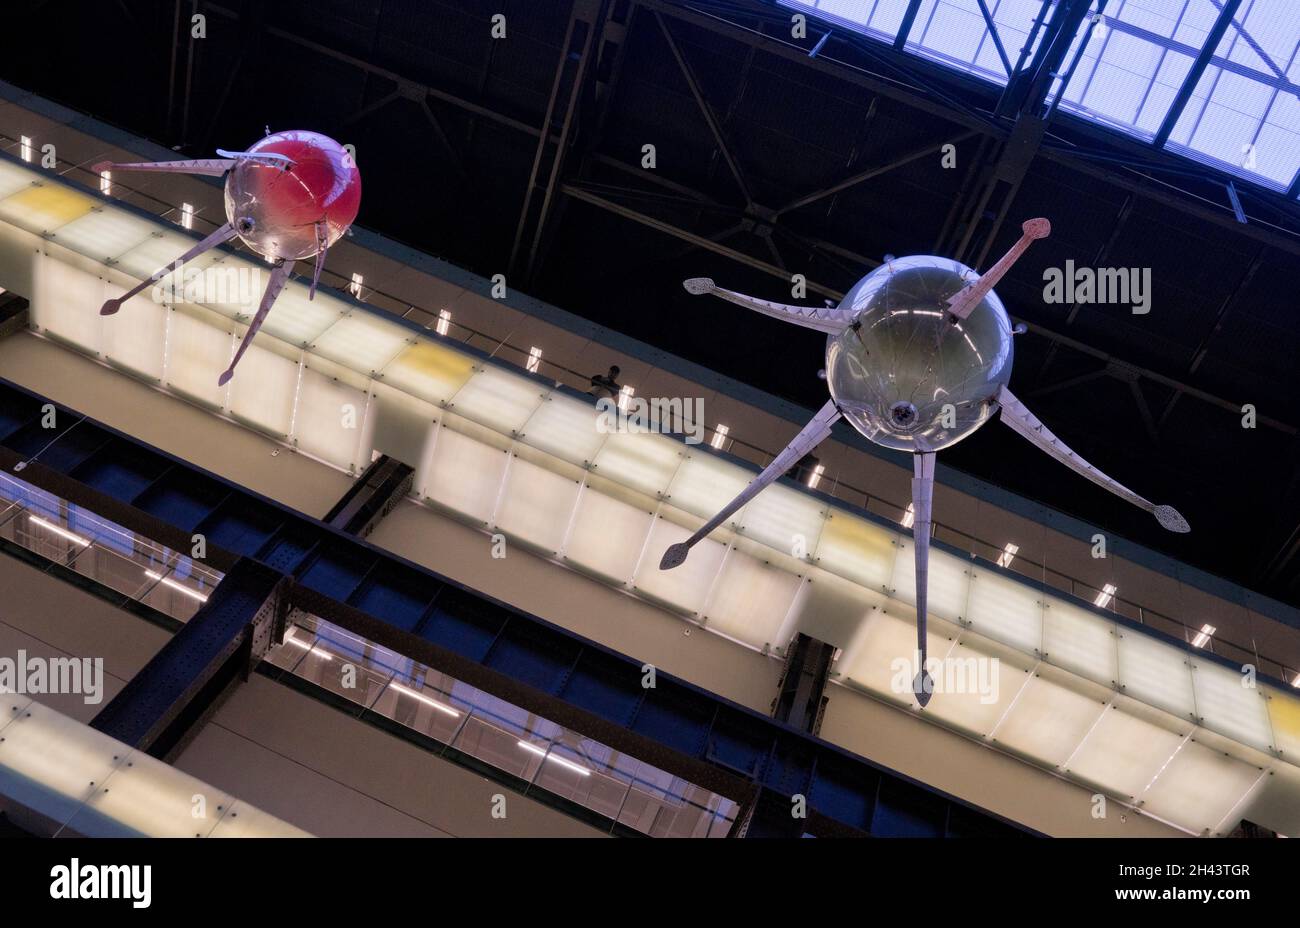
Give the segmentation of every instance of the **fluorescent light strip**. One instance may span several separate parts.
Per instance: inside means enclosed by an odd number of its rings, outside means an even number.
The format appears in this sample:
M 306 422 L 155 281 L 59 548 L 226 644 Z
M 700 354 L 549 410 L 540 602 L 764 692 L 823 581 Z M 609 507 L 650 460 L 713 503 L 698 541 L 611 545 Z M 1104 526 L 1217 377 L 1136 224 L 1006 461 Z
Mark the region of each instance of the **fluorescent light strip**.
M 526 364 L 526 370 L 531 373 L 538 373 L 542 356 L 542 348 L 533 345 L 530 349 L 528 358 Z
M 807 486 L 811 489 L 816 489 L 821 479 L 825 472 L 825 466 L 819 464 L 814 467 L 807 480 Z
M 905 511 L 901 520 L 901 525 L 904 527 L 912 527 L 915 520 L 914 505 L 909 503 Z
M 1094 605 L 1101 607 L 1105 607 L 1110 603 L 1117 591 L 1117 587 L 1112 584 L 1105 584 L 1102 592 L 1098 595 L 1094 601 Z
M 518 746 L 545 759 L 556 763 L 584 776 L 590 775 L 591 771 L 580 765 L 558 756 L 538 746 L 523 740 L 518 740 Z
M 394 680 L 389 682 L 391 687 L 417 700 L 425 703 L 438 710 L 454 717 L 460 717 L 461 713 L 453 708 L 424 695 L 423 693 L 406 686 Z
M 444 336 L 448 336 L 452 315 L 449 310 L 443 309 L 439 313 L 435 328 L 438 335 Z
M 1007 543 L 1002 553 L 997 560 L 998 567 L 1009 568 L 1020 548 L 1013 543 Z
M 714 435 L 710 443 L 712 448 L 721 450 L 729 433 L 729 427 L 725 425 L 720 424 L 715 427 Z
M 1208 643 L 1217 630 L 1215 626 L 1205 624 L 1200 631 L 1195 637 L 1191 643 L 1193 647 L 1201 648 Z
M 146 570 L 144 574 L 151 579 L 158 580 L 163 584 L 201 602 L 206 602 L 208 597 L 195 591 L 188 587 L 174 580 L 165 577 L 153 571 Z
M 80 536 L 66 530 L 59 526 L 28 512 L 29 519 L 33 522 L 61 537 L 85 547 L 89 547 L 92 542 Z

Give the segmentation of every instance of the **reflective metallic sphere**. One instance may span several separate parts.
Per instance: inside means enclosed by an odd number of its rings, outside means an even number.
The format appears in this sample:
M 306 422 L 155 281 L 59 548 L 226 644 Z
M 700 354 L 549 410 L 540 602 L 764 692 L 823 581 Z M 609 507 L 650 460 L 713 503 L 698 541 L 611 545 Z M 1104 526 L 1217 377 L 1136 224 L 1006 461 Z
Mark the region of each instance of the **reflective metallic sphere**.
M 288 169 L 254 161 L 242 161 L 227 174 L 225 189 L 225 214 L 247 246 L 266 258 L 295 260 L 315 255 L 321 248 L 315 224 L 323 220 L 327 248 L 345 233 L 358 213 L 361 189 L 359 172 L 350 154 L 335 140 L 317 133 L 294 130 L 267 135 L 250 148 L 249 153 L 272 153 L 288 156 L 294 165 Z
M 913 452 L 938 451 L 971 434 L 990 417 L 999 387 L 1008 383 L 1013 363 L 1012 327 L 1004 306 L 992 290 L 964 321 L 947 312 L 947 300 L 979 276 L 973 270 L 954 260 L 931 256 L 915 256 L 891 260 L 856 283 L 838 307 L 855 313 L 855 324 L 827 340 L 826 369 L 829 390 L 847 420 L 871 441 L 886 447 Z

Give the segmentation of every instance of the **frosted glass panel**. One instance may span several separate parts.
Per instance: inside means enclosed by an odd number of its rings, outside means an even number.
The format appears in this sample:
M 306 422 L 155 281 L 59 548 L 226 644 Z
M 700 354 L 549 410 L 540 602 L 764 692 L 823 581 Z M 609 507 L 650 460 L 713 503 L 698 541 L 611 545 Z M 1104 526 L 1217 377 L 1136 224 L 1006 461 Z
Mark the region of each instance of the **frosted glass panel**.
M 659 569 L 658 564 L 663 552 L 671 545 L 685 540 L 692 532 L 661 518 L 656 518 L 645 553 L 633 585 L 640 592 L 692 614 L 697 613 L 702 607 L 711 582 L 720 567 L 725 548 L 722 544 L 707 538 L 695 545 L 685 563 L 675 569 L 664 571 Z
M 1028 653 L 1034 653 L 1041 647 L 1042 617 L 1040 594 L 1032 588 L 986 569 L 972 570 L 967 617 L 976 632 Z
M 944 659 L 935 678 L 935 692 L 925 712 L 971 733 L 988 736 L 1031 677 L 1024 667 L 1008 659 L 1008 654 L 964 641 L 953 648 Z
M 1044 612 L 1043 647 L 1045 660 L 1107 686 L 1116 686 L 1118 681 L 1117 648 L 1113 622 L 1079 607 L 1059 599 L 1049 599 Z
M 1291 764 L 1300 764 L 1300 698 L 1291 695 L 1269 690 L 1267 705 L 1276 747 Z
M 64 185 L 39 183 L 35 186 L 31 186 L 0 201 L 0 218 L 30 232 L 41 234 L 55 231 L 64 225 L 88 213 L 96 203 L 89 197 Z
M 230 381 L 230 410 L 233 415 L 277 437 L 287 437 L 291 431 L 298 379 L 299 364 L 261 346 L 255 341 L 247 350 L 238 367 L 238 374 Z
M 893 575 L 899 536 L 869 521 L 841 511 L 832 511 L 824 525 L 815 552 L 815 562 L 824 569 L 874 590 L 884 590 Z
M 1120 631 L 1118 657 L 1121 682 L 1126 695 L 1165 710 L 1180 718 L 1189 719 L 1194 717 L 1194 705 L 1191 677 L 1185 652 L 1134 631 L 1127 629 Z
M 495 522 L 502 531 L 535 545 L 552 554 L 559 551 L 577 497 L 579 484 L 571 479 L 552 472 L 515 456 L 511 460 L 504 491 Z
M 126 302 L 103 331 L 104 353 L 109 360 L 137 374 L 156 380 L 162 379 L 168 310 L 162 305 L 154 302 L 145 294 Z
M 207 837 L 216 821 L 233 802 L 233 797 L 152 758 L 133 753 L 104 781 L 98 781 L 87 803 L 67 824 L 72 831 L 80 831 L 82 827 L 104 827 L 95 821 L 95 814 L 107 817 L 124 830 L 151 837 L 180 838 Z M 203 818 L 194 818 L 195 795 L 203 796 L 207 815 Z
M 126 249 L 115 257 L 114 266 L 123 273 L 138 280 L 143 280 L 159 270 L 170 267 L 184 253 L 195 245 L 198 240 L 172 231 L 160 231 L 155 227 L 154 234 L 137 245 Z M 186 264 L 186 268 L 193 270 L 208 266 L 217 255 L 209 253 Z M 179 285 L 183 282 L 170 279 L 162 283 Z
M 1036 674 L 1026 684 L 1015 704 L 995 732 L 994 741 L 1054 767 L 1064 764 L 1098 721 L 1106 705 L 1104 701 Z
M 929 609 L 931 613 L 950 621 L 955 621 L 965 616 L 969 583 L 969 562 L 932 548 L 929 560 Z M 900 541 L 890 586 L 893 597 L 910 605 L 915 605 L 915 570 L 912 539 L 907 538 Z
M 800 581 L 795 576 L 738 550 L 734 549 L 728 553 L 713 594 L 704 615 L 707 627 L 761 649 L 765 644 L 783 647 L 788 642 L 776 640 L 777 633 L 788 614 Z
M 308 300 L 306 291 L 303 287 L 287 286 L 281 293 L 263 325 L 264 331 L 296 347 L 302 347 L 312 344 L 315 339 L 340 320 L 347 305 L 318 292 L 314 300 Z
M 564 552 L 565 558 L 576 566 L 608 578 L 618 583 L 626 583 L 630 581 L 653 517 L 646 510 L 612 498 L 588 487 L 581 494 L 569 541 Z
M 1194 831 L 1214 830 L 1220 822 L 1240 801 L 1260 777 L 1261 769 L 1204 746 L 1194 739 L 1187 742 L 1174 756 L 1142 798 L 1144 808 L 1152 814 L 1168 819 Z
M 656 496 L 666 491 L 682 459 L 682 445 L 678 442 L 656 434 L 611 433 L 596 458 L 595 466 L 597 473 L 651 496 Z
M 355 311 L 335 322 L 314 340 L 314 352 L 360 371 L 372 375 L 383 370 L 392 359 L 410 343 L 411 335 L 399 326 L 389 323 L 363 311 Z
M 518 431 L 537 408 L 549 391 L 539 384 L 494 367 L 487 367 L 478 369 L 447 406 L 461 415 L 508 435 Z
M 740 493 L 754 475 L 736 465 L 699 450 L 687 450 L 669 486 L 668 500 L 674 507 L 702 518 L 710 518 Z M 728 524 L 734 523 L 734 517 Z
M 1264 697 L 1257 685 L 1243 686 L 1249 680 L 1240 672 L 1203 660 L 1194 661 L 1192 676 L 1197 713 L 1202 725 L 1242 743 L 1267 752 L 1273 743 Z
M 96 276 L 43 256 L 39 261 L 36 278 L 36 291 L 30 311 L 35 324 L 88 351 L 95 352 L 99 350 L 104 317 L 99 316 L 98 311 L 105 298 L 104 282 Z
M 152 237 L 155 227 L 154 223 L 120 211 L 96 208 L 80 218 L 66 224 L 55 233 L 52 241 L 99 261 L 105 262 L 143 243 Z
M 214 327 L 214 320 L 203 310 L 174 309 L 169 311 L 168 350 L 165 385 L 214 407 L 222 407 L 227 389 L 218 385 L 218 377 L 227 367 L 233 355 L 234 346 L 231 332 Z
M 815 550 L 825 519 L 825 506 L 814 498 L 784 486 L 774 484 L 765 489 L 740 512 L 740 531 L 745 537 L 768 545 L 784 553 L 798 556 L 798 551 L 805 555 Z
M 503 476 L 508 454 L 444 426 L 437 436 L 433 455 L 432 474 L 428 489 L 430 498 L 466 516 L 486 524 L 491 517 Z
M 1065 772 L 1092 784 L 1103 785 L 1134 802 L 1155 775 L 1178 748 L 1186 733 L 1158 725 L 1114 706 L 1105 711 L 1096 727 L 1065 767 Z
M 363 391 L 308 368 L 303 370 L 294 427 L 294 442 L 296 446 L 339 467 L 348 468 L 354 464 L 366 418 L 367 396 Z
M 0 164 L 0 199 L 4 199 L 25 188 L 30 186 L 37 177 L 33 172 L 6 162 Z
M 880 610 L 871 611 L 840 662 L 839 672 L 855 683 L 898 701 L 914 704 L 911 686 L 917 641 L 915 625 L 911 618 L 896 615 Z M 941 659 L 951 650 L 952 644 L 945 635 L 937 634 L 935 627 L 930 627 L 926 636 L 930 659 Z
M 441 403 L 450 399 L 467 381 L 472 371 L 472 363 L 469 357 L 438 343 L 422 341 L 398 355 L 384 370 L 383 380 L 391 386 L 408 392 L 417 397 L 433 403 Z
M 606 437 L 596 430 L 596 414 L 593 407 L 555 391 L 537 408 L 524 425 L 519 440 L 533 447 L 580 466 L 587 464 L 595 458 Z

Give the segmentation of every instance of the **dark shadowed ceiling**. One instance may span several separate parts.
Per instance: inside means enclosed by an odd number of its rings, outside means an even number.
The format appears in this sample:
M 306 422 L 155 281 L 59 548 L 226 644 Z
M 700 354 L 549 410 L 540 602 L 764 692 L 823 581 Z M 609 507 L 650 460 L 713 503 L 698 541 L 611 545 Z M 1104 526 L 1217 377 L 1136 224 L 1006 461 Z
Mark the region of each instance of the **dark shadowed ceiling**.
M 1283 599 L 1300 602 L 1300 386 L 1295 285 L 1300 276 L 1300 220 L 1283 195 L 1236 181 L 1246 223 L 1235 219 L 1224 176 L 1059 114 L 1046 121 L 1035 79 L 1054 64 L 1031 59 L 1006 91 L 839 30 L 811 57 L 824 27 L 792 39 L 789 12 L 762 0 L 684 4 L 669 0 L 287 0 L 278 3 L 102 0 L 92 5 L 14 0 L 4 10 L 11 42 L 0 62 L 2 78 L 195 156 L 249 144 L 264 128 L 314 128 L 356 146 L 366 185 L 360 224 L 487 275 L 505 272 L 518 289 L 808 407 L 823 403 L 822 338 L 718 301 L 693 300 L 679 286 L 683 277 L 709 275 L 730 288 L 789 302 L 789 274 L 800 273 L 824 293 L 841 293 L 886 254 L 938 253 L 985 267 L 1014 241 L 1024 218 L 1049 216 L 1055 227 L 998 288 L 1009 310 L 1031 327 L 1018 341 L 1013 389 L 1053 430 L 1094 463 L 1149 497 L 1178 506 L 1196 528 L 1191 536 L 1166 536 L 1150 519 L 1058 467 L 1004 428 L 985 429 L 943 456 L 946 463 Z M 1135 316 L 1127 307 L 1044 303 L 1042 271 L 1066 263 L 1152 269 L 1152 312 Z M 194 7 L 207 17 L 207 37 L 190 43 L 187 26 Z M 1044 35 L 1074 0 L 1049 1 Z M 1243 430 L 1240 406 L 1255 404 L 1260 426 Z M 938 147 L 956 144 L 957 168 L 942 167 Z M 506 15 L 507 38 L 489 37 L 494 13 Z M 647 144 L 655 146 L 655 170 L 639 165 Z

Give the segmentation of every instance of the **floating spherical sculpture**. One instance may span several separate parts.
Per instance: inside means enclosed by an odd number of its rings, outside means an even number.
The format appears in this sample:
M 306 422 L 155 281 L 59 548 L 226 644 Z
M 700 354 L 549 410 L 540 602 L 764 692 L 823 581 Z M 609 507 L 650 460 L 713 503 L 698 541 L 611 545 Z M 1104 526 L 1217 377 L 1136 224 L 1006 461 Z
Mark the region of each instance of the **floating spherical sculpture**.
M 963 320 L 950 313 L 948 299 L 978 278 L 975 272 L 959 262 L 934 256 L 915 256 L 891 260 L 859 281 L 838 306 L 853 316 L 853 322 L 828 340 L 825 366 L 829 390 L 843 416 L 869 440 L 889 448 L 918 452 L 936 451 L 956 443 L 980 427 L 995 412 L 998 390 L 1009 381 L 1013 359 L 1012 326 L 1002 302 L 991 289 Z
M 244 157 L 226 175 L 224 209 L 239 238 L 255 251 L 268 259 L 296 260 L 313 256 L 339 239 L 356 218 L 361 196 L 360 174 L 350 153 L 334 140 L 318 133 L 297 130 L 274 133 L 261 139 L 248 150 L 247 155 L 281 155 L 290 160 L 288 166 Z

